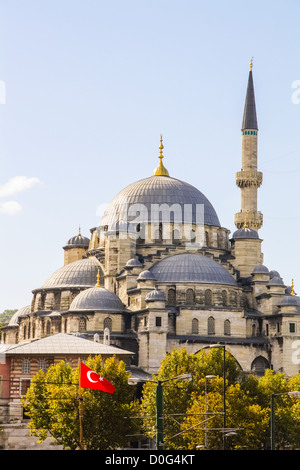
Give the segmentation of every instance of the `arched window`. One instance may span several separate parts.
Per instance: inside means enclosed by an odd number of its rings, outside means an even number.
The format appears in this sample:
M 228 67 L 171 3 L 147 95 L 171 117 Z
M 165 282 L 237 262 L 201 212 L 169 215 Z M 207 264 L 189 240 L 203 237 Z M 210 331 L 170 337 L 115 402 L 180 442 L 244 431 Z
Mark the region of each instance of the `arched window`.
M 24 325 L 23 332 L 23 338 L 26 339 L 26 325 Z
M 110 317 L 106 317 L 104 320 L 104 331 L 107 327 L 111 333 L 112 329 L 112 319 Z
M 231 324 L 229 320 L 227 318 L 224 322 L 224 335 L 230 335 L 231 333 Z
M 82 316 L 79 320 L 79 332 L 85 332 L 86 330 L 86 319 L 83 317 Z
M 175 289 L 171 288 L 168 291 L 168 304 L 171 305 L 175 305 L 176 303 L 176 293 Z
M 226 290 L 222 290 L 222 304 L 223 306 L 227 306 L 227 292 Z
M 38 363 L 38 370 L 43 370 L 41 371 L 46 372 L 46 361 L 44 360 L 39 360 Z
M 205 292 L 205 305 L 210 306 L 212 305 L 212 291 L 209 289 L 208 288 Z
M 193 318 L 192 321 L 192 334 L 198 334 L 199 332 L 199 322 L 197 318 Z
M 46 334 L 50 334 L 51 330 L 51 326 L 50 321 L 47 321 L 46 328 Z
M 270 368 L 270 365 L 267 359 L 266 359 L 262 356 L 257 356 L 259 357 L 255 358 L 251 366 L 251 370 L 259 377 L 263 376 L 265 372 L 266 369 Z
M 209 317 L 207 321 L 207 332 L 210 336 L 211 335 L 215 334 L 215 321 L 213 317 Z
M 24 359 L 22 362 L 22 374 L 29 374 L 30 372 L 30 360 L 28 359 Z
M 186 304 L 191 305 L 193 305 L 195 302 L 195 294 L 194 290 L 190 288 L 191 289 L 187 289 L 186 294 Z
M 64 324 L 64 332 L 67 332 L 67 319 L 65 319 Z

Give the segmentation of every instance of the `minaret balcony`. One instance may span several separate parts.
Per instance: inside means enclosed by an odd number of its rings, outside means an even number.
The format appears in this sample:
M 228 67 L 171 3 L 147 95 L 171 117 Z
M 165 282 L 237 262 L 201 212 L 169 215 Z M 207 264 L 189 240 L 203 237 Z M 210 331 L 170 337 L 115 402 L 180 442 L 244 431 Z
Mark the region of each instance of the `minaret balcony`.
M 241 188 L 253 186 L 257 187 L 257 188 L 261 186 L 263 178 L 263 173 L 255 170 L 243 170 L 241 171 L 236 173 L 236 183 L 239 188 Z

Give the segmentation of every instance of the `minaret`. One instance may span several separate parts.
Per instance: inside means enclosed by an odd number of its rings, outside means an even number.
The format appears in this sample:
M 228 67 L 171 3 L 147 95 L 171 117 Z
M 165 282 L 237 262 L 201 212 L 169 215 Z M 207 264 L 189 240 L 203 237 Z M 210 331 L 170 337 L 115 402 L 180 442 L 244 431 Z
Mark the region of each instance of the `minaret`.
M 257 230 L 263 225 L 263 217 L 262 213 L 257 211 L 257 191 L 262 183 L 262 172 L 257 171 L 257 140 L 258 128 L 256 110 L 252 71 L 252 59 L 251 59 L 247 90 L 242 125 L 242 164 L 241 171 L 236 173 L 236 184 L 241 190 L 241 208 L 240 212 L 236 213 L 234 222 L 237 228 L 242 228 L 246 219 L 249 228 Z

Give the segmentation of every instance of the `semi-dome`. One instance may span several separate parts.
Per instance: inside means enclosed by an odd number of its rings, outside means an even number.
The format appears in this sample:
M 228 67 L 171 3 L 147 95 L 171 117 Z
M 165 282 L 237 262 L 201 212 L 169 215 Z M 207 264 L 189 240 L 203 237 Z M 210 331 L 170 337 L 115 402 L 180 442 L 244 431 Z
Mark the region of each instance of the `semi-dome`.
M 91 288 L 87 289 L 76 296 L 72 302 L 69 310 L 74 312 L 79 311 L 103 311 L 115 313 L 121 312 L 125 309 L 119 297 L 113 292 L 108 290 L 103 287 L 96 287 Z
M 18 326 L 20 322 L 20 318 L 24 317 L 30 314 L 30 306 L 26 306 L 21 308 L 14 313 L 10 320 L 8 325 L 11 326 Z
M 98 270 L 102 272 L 100 263 L 96 257 L 89 257 L 87 258 L 78 260 L 74 262 L 68 264 L 62 267 L 55 272 L 46 280 L 42 286 L 42 288 L 57 288 L 77 286 L 84 287 L 91 287 L 96 285 L 97 279 Z
M 173 282 L 177 283 L 182 282 L 204 283 L 213 284 L 222 284 L 236 286 L 237 284 L 233 276 L 221 265 L 217 262 L 200 254 L 188 253 L 176 254 L 166 258 L 158 262 L 149 269 L 158 282 Z
M 212 205 L 206 197 L 197 189 L 193 186 L 180 180 L 167 176 L 159 176 L 153 175 L 153 176 L 140 180 L 131 184 L 119 192 L 113 199 L 107 208 L 100 223 L 100 229 L 106 228 L 109 231 L 121 218 L 126 216 L 127 223 L 138 219 L 138 223 L 145 223 L 153 221 L 155 217 L 153 215 L 156 206 L 162 208 L 162 204 L 166 205 L 166 212 L 160 211 L 157 215 L 155 222 L 164 222 L 174 221 L 181 222 L 186 220 L 190 223 L 202 225 L 201 214 L 204 208 L 204 224 L 212 226 L 221 226 L 218 217 Z M 173 206 L 175 213 L 169 209 Z M 190 209 L 192 213 L 190 218 L 189 214 Z

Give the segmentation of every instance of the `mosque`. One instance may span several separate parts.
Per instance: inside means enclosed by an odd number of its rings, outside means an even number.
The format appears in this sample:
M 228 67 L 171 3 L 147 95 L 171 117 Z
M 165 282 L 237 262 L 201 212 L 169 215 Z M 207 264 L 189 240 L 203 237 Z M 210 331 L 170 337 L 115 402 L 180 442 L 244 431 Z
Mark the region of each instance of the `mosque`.
M 299 373 L 299 367 L 295 348 L 300 337 L 300 298 L 295 294 L 293 285 L 287 286 L 277 271 L 268 269 L 263 263 L 262 241 L 258 232 L 263 223 L 263 216 L 257 206 L 257 194 L 264 176 L 257 169 L 257 150 L 258 128 L 251 62 L 241 129 L 241 170 L 236 173 L 236 182 L 241 194 L 241 207 L 234 219 L 236 229 L 230 237 L 230 230 L 222 226 L 212 204 L 197 188 L 170 175 L 163 162 L 163 143 L 161 138 L 159 149 L 159 163 L 152 175 L 131 184 L 117 194 L 107 208 L 99 226 L 91 229 L 89 239 L 80 233 L 68 240 L 64 247 L 64 264 L 43 283 L 32 291 L 32 303 L 16 312 L 6 327 L 2 329 L 2 343 L 9 344 L 28 342 L 60 333 L 69 333 L 134 352 L 132 365 L 149 373 L 156 373 L 164 356 L 174 349 L 186 348 L 189 353 L 194 353 L 207 346 L 218 343 L 225 346 L 234 356 L 243 370 L 261 375 L 268 368 L 283 372 L 288 376 Z

